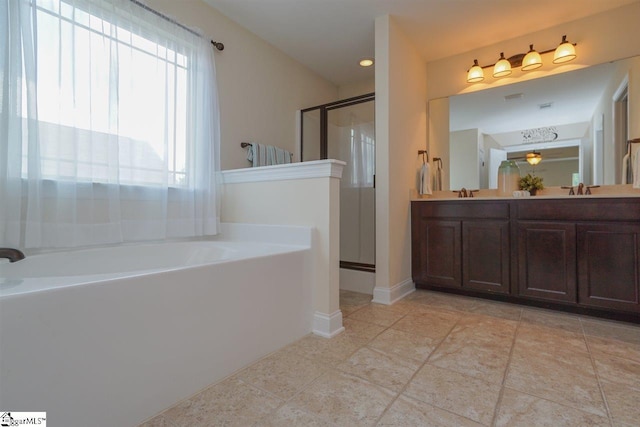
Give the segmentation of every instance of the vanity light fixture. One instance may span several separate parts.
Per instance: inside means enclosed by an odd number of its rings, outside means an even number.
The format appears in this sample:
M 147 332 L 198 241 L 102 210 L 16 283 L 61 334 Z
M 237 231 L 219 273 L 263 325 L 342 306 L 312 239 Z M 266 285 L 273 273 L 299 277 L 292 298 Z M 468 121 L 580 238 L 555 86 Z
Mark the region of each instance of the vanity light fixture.
M 539 53 L 533 49 L 533 44 L 531 43 L 529 52 L 527 53 L 522 62 L 522 71 L 530 71 L 538 68 L 542 66 L 542 59 L 540 53 Z
M 530 153 L 527 153 L 525 158 L 528 163 L 533 166 L 534 166 L 540 163 L 542 159 L 542 157 L 540 153 L 534 150 Z
M 538 52 L 533 48 L 533 44 L 529 45 L 529 50 L 527 54 L 521 53 L 505 58 L 502 51 L 499 59 L 495 64 L 484 66 L 480 66 L 477 59 L 474 59 L 474 63 L 467 73 L 467 83 L 476 83 L 484 80 L 484 68 L 494 67 L 492 75 L 495 78 L 500 78 L 508 76 L 512 74 L 512 69 L 521 67 L 522 71 L 530 71 L 539 68 L 543 65 L 542 59 L 542 55 L 549 53 L 554 52 L 553 64 L 561 64 L 572 60 L 577 57 L 575 48 L 576 44 L 567 41 L 567 36 L 563 35 L 561 43 L 556 48 Z
M 478 60 L 474 58 L 474 65 L 469 69 L 467 78 L 467 82 L 470 83 L 475 83 L 484 80 L 484 73 L 482 67 L 478 64 Z
M 363 67 L 369 67 L 373 65 L 374 63 L 374 62 L 373 58 L 364 58 L 359 61 L 359 65 Z
M 506 77 L 512 73 L 511 67 L 511 63 L 504 57 L 504 53 L 502 51 L 500 54 L 500 58 L 494 66 L 493 73 L 494 78 Z
M 554 53 L 554 58 L 552 62 L 555 64 L 558 64 L 571 61 L 577 57 L 574 44 L 567 41 L 567 36 L 563 34 L 562 40 L 560 44 L 556 49 Z

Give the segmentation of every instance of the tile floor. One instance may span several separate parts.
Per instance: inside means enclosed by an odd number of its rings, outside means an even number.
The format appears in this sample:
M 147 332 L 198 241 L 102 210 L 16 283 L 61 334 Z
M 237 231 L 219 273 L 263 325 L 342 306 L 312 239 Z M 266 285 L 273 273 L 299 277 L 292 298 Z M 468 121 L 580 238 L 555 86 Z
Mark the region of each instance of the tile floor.
M 426 291 L 417 291 L 392 306 L 372 304 L 368 295 L 341 291 L 341 304 L 346 332 L 330 340 L 309 335 L 167 410 L 141 426 L 419 426 L 638 426 L 640 418 L 640 326 Z

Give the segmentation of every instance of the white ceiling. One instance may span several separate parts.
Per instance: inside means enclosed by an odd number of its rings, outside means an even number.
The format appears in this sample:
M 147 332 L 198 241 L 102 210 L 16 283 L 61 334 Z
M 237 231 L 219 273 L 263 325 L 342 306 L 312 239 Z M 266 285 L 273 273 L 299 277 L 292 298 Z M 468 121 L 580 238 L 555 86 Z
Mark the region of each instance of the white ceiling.
M 373 66 L 366 70 L 356 64 L 360 58 L 374 56 L 374 23 L 376 17 L 388 14 L 393 15 L 406 34 L 420 50 L 426 62 L 473 50 L 628 4 L 639 0 L 204 0 L 228 17 L 272 44 L 336 85 L 351 83 L 373 77 Z

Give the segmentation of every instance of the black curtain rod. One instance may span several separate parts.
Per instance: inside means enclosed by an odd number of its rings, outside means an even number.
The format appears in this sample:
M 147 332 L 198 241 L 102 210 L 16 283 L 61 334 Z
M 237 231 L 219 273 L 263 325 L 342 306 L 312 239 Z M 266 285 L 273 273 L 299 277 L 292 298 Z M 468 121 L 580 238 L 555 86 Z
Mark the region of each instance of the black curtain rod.
M 188 27 L 165 15 L 136 0 L 130 0 L 131 2 L 140 7 L 173 24 L 197 36 L 202 37 L 202 35 Z M 221 52 L 224 48 L 224 43 L 218 42 L 211 40 L 212 45 Z

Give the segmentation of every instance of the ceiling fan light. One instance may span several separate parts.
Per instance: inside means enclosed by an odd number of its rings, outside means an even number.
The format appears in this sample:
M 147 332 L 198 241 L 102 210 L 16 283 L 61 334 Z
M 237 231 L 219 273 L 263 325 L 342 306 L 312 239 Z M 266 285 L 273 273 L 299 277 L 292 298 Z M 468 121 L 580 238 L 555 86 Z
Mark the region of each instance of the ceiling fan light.
M 467 78 L 467 82 L 470 83 L 474 83 L 479 82 L 484 80 L 484 74 L 483 70 L 479 65 L 477 59 L 474 60 L 474 65 L 469 69 Z
M 494 66 L 493 75 L 494 78 L 499 78 L 508 76 L 512 73 L 511 66 L 510 62 L 504 57 L 504 53 L 501 52 L 500 58 Z
M 577 57 L 575 47 L 574 45 L 566 40 L 566 35 L 564 35 L 562 39 L 561 43 L 556 49 L 554 53 L 554 58 L 552 62 L 555 64 L 558 64 L 571 61 Z
M 541 56 L 538 52 L 533 49 L 533 45 L 530 45 L 530 51 L 527 53 L 522 62 L 522 71 L 530 71 L 538 68 L 542 66 L 542 61 Z
M 530 165 L 534 166 L 540 163 L 542 159 L 541 154 L 535 151 L 526 154 L 526 160 Z

